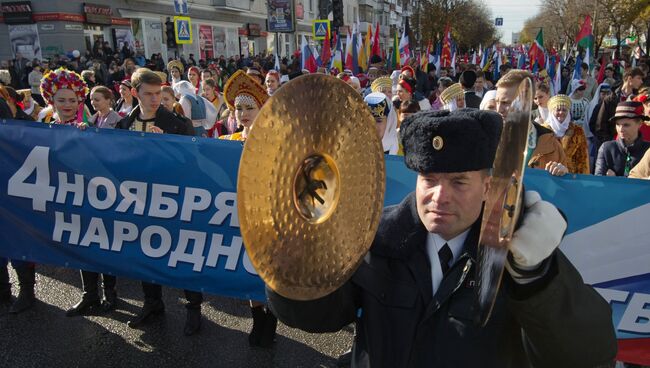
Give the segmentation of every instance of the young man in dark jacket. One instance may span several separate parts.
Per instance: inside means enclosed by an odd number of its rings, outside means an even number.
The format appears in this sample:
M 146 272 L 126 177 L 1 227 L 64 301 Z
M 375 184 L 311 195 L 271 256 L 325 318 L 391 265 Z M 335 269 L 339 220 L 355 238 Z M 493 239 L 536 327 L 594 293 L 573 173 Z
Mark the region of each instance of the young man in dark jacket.
M 289 300 L 267 287 L 267 296 L 274 312 L 284 324 L 311 332 L 334 332 L 355 321 L 357 333 L 353 348 L 353 367 L 590 367 L 613 362 L 617 348 L 609 304 L 592 288 L 584 284 L 578 272 L 558 248 L 567 225 L 563 217 L 553 205 L 542 200 L 536 192 L 527 192 L 522 224 L 514 234 L 502 284 L 491 317 L 484 328 L 475 323 L 476 258 L 482 208 L 490 183 L 492 167 L 503 123 L 501 117 L 493 112 L 461 109 L 457 111 L 422 112 L 406 119 L 400 129 L 406 166 L 418 173 L 416 189 L 398 205 L 386 208 L 370 251 L 349 281 L 332 293 L 319 299 L 308 301 Z
M 623 176 L 627 177 L 632 169 L 638 164 L 650 146 L 650 142 L 643 141 L 639 129 L 644 120 L 649 120 L 644 114 L 644 107 L 641 102 L 631 101 L 625 101 L 618 104 L 615 114 L 610 120 L 615 124 L 618 136 L 616 140 L 608 141 L 602 144 L 598 152 L 595 170 L 595 175 L 619 176 Z
M 117 128 L 144 132 L 172 134 L 194 136 L 194 130 L 192 124 L 180 119 L 161 105 L 161 86 L 163 82 L 158 75 L 151 71 L 143 68 L 135 72 L 131 78 L 132 87 L 131 92 L 141 103 L 128 115 L 118 123 Z M 144 305 L 138 315 L 127 323 L 130 328 L 139 328 L 151 320 L 153 316 L 164 313 L 164 305 L 162 299 L 162 286 L 142 281 L 142 287 L 145 297 Z M 185 335 L 193 335 L 199 331 L 201 323 L 201 305 L 203 298 L 200 292 L 185 290 L 186 298 L 188 302 L 186 306 L 187 310 L 187 317 L 184 331 Z

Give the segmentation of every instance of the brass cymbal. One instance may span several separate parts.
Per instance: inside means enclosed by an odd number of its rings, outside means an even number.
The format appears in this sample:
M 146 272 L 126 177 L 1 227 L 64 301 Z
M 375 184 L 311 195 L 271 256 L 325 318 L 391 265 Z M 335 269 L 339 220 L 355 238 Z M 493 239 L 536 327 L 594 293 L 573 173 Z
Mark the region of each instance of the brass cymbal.
M 377 135 L 374 119 L 360 95 L 343 81 L 326 75 L 313 74 L 299 77 L 282 86 L 262 108 L 245 143 L 238 174 L 238 208 L 241 234 L 250 260 L 260 276 L 270 288 L 281 295 L 294 300 L 313 300 L 333 292 L 348 280 L 360 264 L 372 243 L 382 213 L 385 184 L 385 169 L 382 145 Z
M 526 77 L 519 85 L 516 98 L 509 109 L 504 124 L 494 162 L 493 174 L 484 207 L 478 251 L 478 273 L 476 293 L 478 310 L 477 320 L 484 326 L 488 321 L 499 289 L 508 252 L 508 247 L 520 217 L 523 203 L 523 181 L 526 164 L 525 159 L 529 134 L 529 129 L 533 129 L 531 122 L 531 114 L 533 95 L 533 88 L 532 81 Z

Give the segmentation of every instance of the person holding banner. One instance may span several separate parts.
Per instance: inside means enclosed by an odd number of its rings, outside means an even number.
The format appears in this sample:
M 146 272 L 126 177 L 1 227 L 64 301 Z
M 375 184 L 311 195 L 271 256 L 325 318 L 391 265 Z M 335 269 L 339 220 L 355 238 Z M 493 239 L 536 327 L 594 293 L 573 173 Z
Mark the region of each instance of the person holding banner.
M 558 247 L 568 224 L 556 207 L 542 199 L 537 192 L 526 192 L 521 223 L 508 246 L 509 253 L 500 289 L 490 318 L 485 326 L 476 323 L 475 290 L 478 278 L 476 263 L 483 207 L 491 182 L 491 174 L 503 123 L 501 117 L 493 111 L 466 110 L 420 112 L 406 119 L 400 128 L 400 138 L 404 148 L 406 166 L 417 173 L 416 189 L 399 204 L 385 208 L 371 247 L 350 279 L 328 295 L 313 300 L 298 300 L 287 298 L 267 287 L 266 292 L 270 307 L 283 323 L 312 333 L 335 332 L 354 322 L 357 329 L 352 352 L 353 367 L 590 367 L 612 363 L 618 349 L 609 305 L 592 287 L 585 284 L 578 272 Z
M 567 169 L 569 173 L 580 174 L 590 174 L 590 164 L 587 139 L 585 131 L 581 125 L 573 122 L 570 111 L 572 104 L 572 99 L 565 95 L 560 94 L 552 97 L 548 102 L 549 112 L 549 116 L 544 126 L 552 130 L 561 144 L 567 159 Z
M 53 108 L 56 113 L 54 121 L 44 121 L 49 123 L 69 125 L 73 125 L 82 128 L 87 124 L 81 117 L 85 108 L 84 100 L 88 94 L 87 85 L 77 73 L 60 68 L 45 75 L 42 80 L 40 88 L 44 98 Z M 102 275 L 102 283 L 104 294 L 103 302 L 100 298 L 98 287 L 99 273 L 81 270 L 82 286 L 83 293 L 81 300 L 66 312 L 66 316 L 78 316 L 100 308 L 104 311 L 113 310 L 117 301 L 117 295 L 115 289 L 116 277 L 111 275 Z
M 194 135 L 194 130 L 191 124 L 178 118 L 161 104 L 162 100 L 162 80 L 157 74 L 146 68 L 141 68 L 134 73 L 131 80 L 132 86 L 131 93 L 140 100 L 140 104 L 127 116 L 117 124 L 120 129 L 136 130 L 154 133 L 160 133 L 186 135 Z M 139 328 L 152 321 L 153 317 L 164 313 L 165 308 L 162 298 L 162 286 L 148 282 L 142 281 L 142 287 L 145 298 L 142 309 L 135 318 L 126 323 L 130 328 Z M 196 334 L 200 330 L 201 322 L 201 306 L 203 299 L 202 293 L 189 290 L 184 290 L 188 303 L 186 304 L 187 312 L 184 334 L 188 336 Z
M 240 70 L 233 74 L 224 86 L 224 95 L 229 111 L 235 111 L 236 122 L 242 129 L 232 134 L 220 136 L 219 139 L 240 141 L 245 142 L 251 129 L 253 128 L 253 123 L 260 110 L 269 97 L 264 88 L 257 80 Z M 273 313 L 262 303 L 250 300 L 250 305 L 253 321 L 253 326 L 249 335 L 249 346 L 269 348 L 273 345 L 276 333 L 277 325 L 277 319 Z
M 42 121 L 51 124 L 73 125 L 75 126 L 83 122 L 86 114 L 84 102 L 88 92 L 88 87 L 79 74 L 67 70 L 63 68 L 59 68 L 44 75 L 40 87 L 42 96 L 51 107 L 45 114 Z

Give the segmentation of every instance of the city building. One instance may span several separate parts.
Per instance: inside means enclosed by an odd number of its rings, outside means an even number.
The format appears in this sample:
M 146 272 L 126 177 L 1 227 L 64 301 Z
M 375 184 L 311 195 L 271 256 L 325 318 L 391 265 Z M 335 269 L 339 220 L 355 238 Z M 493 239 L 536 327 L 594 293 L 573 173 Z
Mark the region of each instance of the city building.
M 57 54 L 67 54 L 76 49 L 83 55 L 86 50 L 92 50 L 96 43 L 108 42 L 114 50 L 120 49 L 126 41 L 137 52 L 147 57 L 160 52 L 165 59 L 176 56 L 194 54 L 196 59 L 211 57 L 254 54 L 269 52 L 289 57 L 298 48 L 302 35 L 312 42 L 312 21 L 326 16 L 332 20 L 332 0 L 93 0 L 89 2 L 65 0 L 33 0 L 29 1 L 1 1 L 0 30 L 0 43 L 11 47 L 0 48 L 0 59 L 4 60 L 14 58 L 17 51 L 27 58 L 38 57 L 47 58 Z M 376 24 L 380 23 L 380 43 L 389 46 L 394 32 L 401 32 L 406 12 L 403 5 L 414 0 L 343 0 L 343 27 L 339 30 L 344 34 L 358 20 L 363 34 L 371 26 L 374 33 Z M 186 11 L 191 20 L 192 43 L 168 48 L 166 42 L 166 23 L 178 14 L 176 8 Z M 286 33 L 269 31 L 269 25 L 282 17 L 269 16 L 269 1 L 272 7 L 293 6 L 293 29 Z M 327 15 L 322 14 L 324 9 L 329 9 Z

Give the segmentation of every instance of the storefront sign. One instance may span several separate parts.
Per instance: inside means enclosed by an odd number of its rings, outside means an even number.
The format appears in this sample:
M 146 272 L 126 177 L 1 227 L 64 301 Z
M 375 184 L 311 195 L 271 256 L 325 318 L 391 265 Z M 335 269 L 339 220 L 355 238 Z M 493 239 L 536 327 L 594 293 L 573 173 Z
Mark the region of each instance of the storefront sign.
M 112 25 L 112 17 L 113 13 L 111 7 L 109 6 L 98 5 L 89 3 L 83 3 L 83 12 L 86 18 L 86 23 Z
M 83 30 L 83 26 L 80 24 L 65 24 L 64 27 L 65 30 L 81 31 Z
M 249 23 L 247 24 L 248 32 L 248 36 L 251 37 L 259 37 L 261 34 L 261 27 L 259 24 L 253 23 Z
M 39 27 L 41 31 L 54 31 L 55 27 L 54 24 L 40 24 Z
M 33 17 L 34 21 L 38 22 L 49 21 L 59 21 L 78 22 L 82 23 L 85 21 L 85 17 L 81 14 L 65 13 L 40 13 L 38 14 L 34 14 Z
M 7 24 L 20 24 L 33 23 L 31 1 L 19 1 L 17 2 L 1 2 L 0 8 L 4 18 L 4 22 Z
M 294 19 L 294 15 L 293 0 L 268 0 L 268 28 L 269 32 L 295 32 Z

